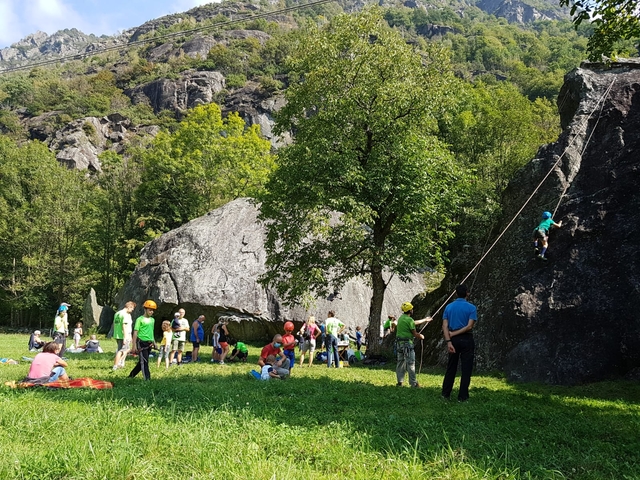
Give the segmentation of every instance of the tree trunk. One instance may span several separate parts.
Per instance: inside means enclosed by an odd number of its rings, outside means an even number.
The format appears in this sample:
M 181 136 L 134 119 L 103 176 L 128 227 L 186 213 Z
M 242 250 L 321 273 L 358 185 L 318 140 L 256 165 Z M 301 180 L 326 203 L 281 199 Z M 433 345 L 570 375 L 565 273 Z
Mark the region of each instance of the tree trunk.
M 367 353 L 376 354 L 382 353 L 382 340 L 380 336 L 381 317 L 385 291 L 387 286 L 383 278 L 382 271 L 382 266 L 373 266 L 371 275 L 372 279 L 372 286 L 373 290 L 370 307 L 368 332 L 366 340 L 367 342 Z

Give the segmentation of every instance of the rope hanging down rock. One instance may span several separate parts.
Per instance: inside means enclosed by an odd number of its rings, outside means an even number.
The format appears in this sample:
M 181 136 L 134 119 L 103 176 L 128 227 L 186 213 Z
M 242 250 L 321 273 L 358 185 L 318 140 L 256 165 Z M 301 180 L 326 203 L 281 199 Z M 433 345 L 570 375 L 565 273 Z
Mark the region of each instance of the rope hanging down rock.
M 589 121 L 598 108 L 600 112 L 597 120 L 588 137 L 580 154 L 581 158 L 584 153 L 593 135 L 601 117 L 604 106 L 604 101 L 608 96 L 615 82 L 615 77 L 610 84 L 587 117 L 579 127 L 577 133 L 573 136 L 572 140 L 526 200 L 507 225 L 502 231 L 476 264 L 462 280 L 459 284 L 463 284 L 481 264 L 495 246 L 500 240 L 515 221 L 523 210 L 537 193 L 547 179 L 558 166 L 568 150 L 572 147 L 579 135 L 586 133 Z M 455 288 L 420 330 L 420 334 L 439 312 L 444 308 L 455 293 Z M 568 182 L 561 195 L 552 216 L 554 217 L 568 188 Z M 424 340 L 421 340 L 421 360 L 418 374 L 422 369 L 422 364 Z

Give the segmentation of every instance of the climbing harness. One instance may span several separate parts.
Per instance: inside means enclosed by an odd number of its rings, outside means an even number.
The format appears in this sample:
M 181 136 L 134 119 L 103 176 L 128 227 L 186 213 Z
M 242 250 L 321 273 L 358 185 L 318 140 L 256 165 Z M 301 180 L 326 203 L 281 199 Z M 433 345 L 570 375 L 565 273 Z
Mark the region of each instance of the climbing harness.
M 463 284 L 479 267 L 483 261 L 515 221 L 524 209 L 537 193 L 547 179 L 558 166 L 567 152 L 573 145 L 578 137 L 578 134 L 586 133 L 589 121 L 598 108 L 600 113 L 594 126 L 585 143 L 580 155 L 582 157 L 590 141 L 602 115 L 602 111 L 604 107 L 604 101 L 608 96 L 615 82 L 615 77 L 600 98 L 591 112 L 581 125 L 578 127 L 577 131 L 566 148 L 539 183 L 521 207 L 476 264 L 469 272 L 459 284 Z M 456 291 L 454 289 L 433 314 L 430 321 L 426 322 L 419 332 L 420 334 L 433 319 L 447 304 Z M 569 185 L 568 181 L 553 212 L 554 217 L 557 211 Z M 424 340 L 421 340 L 421 356 L 420 367 L 418 373 L 420 373 L 422 368 L 422 364 Z

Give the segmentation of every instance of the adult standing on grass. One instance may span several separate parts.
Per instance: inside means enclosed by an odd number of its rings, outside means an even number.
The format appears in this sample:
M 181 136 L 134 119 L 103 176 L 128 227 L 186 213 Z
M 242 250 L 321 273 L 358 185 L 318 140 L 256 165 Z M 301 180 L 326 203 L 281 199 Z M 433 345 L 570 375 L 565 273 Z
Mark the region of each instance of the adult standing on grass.
M 190 340 L 193 346 L 192 353 L 192 362 L 198 362 L 199 349 L 202 342 L 204 342 L 204 333 L 203 324 L 205 320 L 205 315 L 200 315 L 193 323 L 191 327 Z
M 181 308 L 176 312 L 173 324 L 172 325 L 172 329 L 174 333 L 172 345 L 172 350 L 170 354 L 170 361 L 171 365 L 177 352 L 177 364 L 182 364 L 182 354 L 184 350 L 186 342 L 186 335 L 190 328 L 189 322 L 185 317 L 185 310 Z
M 218 342 L 221 352 L 219 356 L 219 364 L 224 365 L 224 361 L 229 351 L 229 333 L 227 327 L 227 321 L 220 320 L 218 330 L 219 335 Z
M 327 365 L 330 369 L 332 365 L 332 359 L 335 363 L 335 368 L 339 368 L 338 338 L 337 337 L 345 328 L 345 324 L 335 317 L 335 312 L 332 310 L 328 312 L 328 317 L 325 322 L 326 334 L 326 340 L 325 340 L 327 351 Z
M 404 302 L 401 307 L 403 314 L 397 319 L 397 323 L 395 329 L 396 333 L 397 353 L 397 365 L 396 369 L 397 381 L 397 386 L 402 386 L 404 381 L 405 374 L 408 370 L 409 376 L 409 383 L 414 389 L 419 387 L 416 377 L 415 366 L 415 358 L 414 339 L 423 340 L 424 336 L 416 331 L 416 326 L 430 321 L 431 317 L 416 321 L 413 318 L 413 305 L 409 302 Z
M 276 371 L 281 378 L 286 377 L 289 375 L 290 362 L 288 358 L 283 355 L 281 349 L 283 345 L 283 340 L 282 335 L 276 334 L 273 338 L 272 342 L 263 347 L 258 362 L 261 368 L 267 365 L 267 358 L 271 355 L 275 356 L 277 360 L 271 365 Z
M 316 346 L 316 338 L 321 334 L 319 327 L 316 325 L 314 316 L 310 316 L 307 321 L 302 327 L 299 334 L 303 337 L 303 343 L 301 347 L 301 351 L 300 366 L 303 366 L 305 354 L 309 353 L 309 367 L 311 367 L 313 362 L 314 353 Z
M 149 357 L 150 350 L 154 345 L 154 333 L 155 319 L 152 317 L 157 307 L 156 303 L 152 300 L 148 300 L 143 303 L 144 314 L 136 319 L 132 337 L 132 353 L 138 353 L 138 362 L 129 375 L 130 379 L 134 377 L 141 371 L 145 380 L 150 380 Z
M 66 347 L 66 338 L 68 335 L 68 308 L 66 304 L 62 304 L 59 308 L 56 316 L 54 320 L 54 326 L 53 341 L 58 344 L 62 345 L 60 352 L 58 352 L 61 357 L 63 355 Z
M 116 339 L 117 345 L 117 351 L 114 360 L 113 369 L 114 371 L 119 368 L 124 368 L 126 356 L 131 349 L 132 339 L 132 330 L 133 324 L 131 314 L 136 307 L 136 303 L 130 301 L 125 304 L 124 308 L 116 313 L 114 317 L 114 323 L 113 338 Z
M 461 372 L 460 387 L 458 395 L 458 401 L 463 402 L 469 399 L 469 388 L 474 358 L 475 345 L 473 337 L 472 330 L 477 319 L 477 310 L 475 306 L 467 301 L 469 293 L 466 285 L 458 285 L 456 289 L 457 299 L 446 307 L 443 316 L 443 333 L 447 346 L 449 355 L 448 364 L 442 387 L 442 397 L 449 400 L 455 379 L 459 358 L 461 362 Z

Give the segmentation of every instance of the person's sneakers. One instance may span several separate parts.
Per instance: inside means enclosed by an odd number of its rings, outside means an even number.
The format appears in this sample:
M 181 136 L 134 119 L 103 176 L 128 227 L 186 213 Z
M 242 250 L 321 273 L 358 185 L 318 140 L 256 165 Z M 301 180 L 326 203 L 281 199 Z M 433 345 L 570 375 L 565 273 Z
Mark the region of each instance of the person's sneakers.
M 544 261 L 547 261 L 547 258 L 542 255 L 539 255 L 536 257 Z
M 112 371 L 116 371 L 119 367 L 118 365 L 114 365 L 112 368 Z
M 411 388 L 420 388 L 419 382 L 418 384 L 417 382 L 411 386 L 413 387 Z
M 403 386 L 403 382 L 398 382 L 396 385 L 397 387 L 401 387 Z
M 220 361 L 219 364 L 221 365 L 225 365 L 225 362 L 224 361 Z
M 211 358 L 210 363 L 217 363 L 217 360 L 213 359 L 212 360 Z

